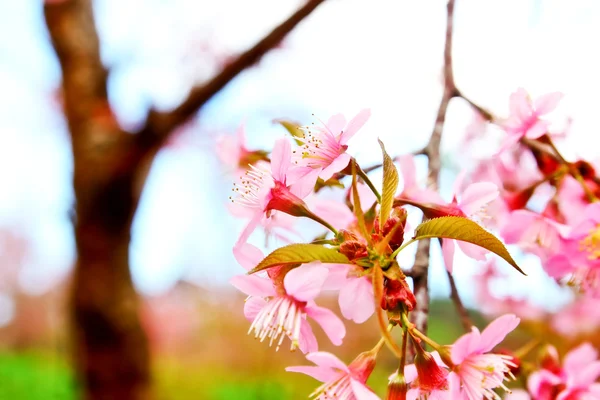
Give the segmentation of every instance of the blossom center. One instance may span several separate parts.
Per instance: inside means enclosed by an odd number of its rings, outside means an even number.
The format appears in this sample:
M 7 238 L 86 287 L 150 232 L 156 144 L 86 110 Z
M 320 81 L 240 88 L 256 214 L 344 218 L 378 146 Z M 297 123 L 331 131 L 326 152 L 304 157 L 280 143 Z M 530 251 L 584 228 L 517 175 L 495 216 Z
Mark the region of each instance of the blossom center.
M 600 225 L 598 225 L 592 229 L 588 235 L 580 242 L 580 250 L 588 252 L 588 259 L 592 260 L 596 260 L 600 258 Z
M 236 203 L 249 208 L 262 208 L 265 189 L 273 187 L 275 183 L 273 178 L 270 172 L 264 168 L 249 165 L 250 169 L 246 171 L 244 175 L 239 177 L 238 183 L 233 183 L 232 191 L 234 192 L 234 196 L 229 197 L 232 203 Z
M 316 389 L 310 396 L 312 399 L 313 397 L 317 400 L 334 400 L 345 399 L 349 400 L 355 398 L 353 392 L 351 385 L 350 378 L 347 374 L 343 374 L 335 380 L 325 383 Z
M 269 299 L 264 307 L 259 312 L 250 326 L 248 333 L 254 332 L 256 338 L 260 339 L 261 342 L 268 338 L 269 340 L 269 347 L 276 343 L 276 351 L 278 350 L 286 336 L 290 338 L 291 342 L 291 346 L 290 350 L 294 350 L 299 347 L 300 336 L 302 323 L 306 315 L 305 310 L 306 302 L 300 302 L 291 297 L 287 296 L 279 296 Z

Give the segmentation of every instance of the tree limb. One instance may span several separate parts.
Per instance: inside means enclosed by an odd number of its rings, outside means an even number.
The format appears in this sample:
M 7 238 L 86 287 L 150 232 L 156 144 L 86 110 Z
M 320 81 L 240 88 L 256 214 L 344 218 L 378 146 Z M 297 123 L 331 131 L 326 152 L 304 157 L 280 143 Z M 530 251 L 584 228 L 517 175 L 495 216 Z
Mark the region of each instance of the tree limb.
M 455 0 L 449 0 L 447 4 L 447 22 L 445 39 L 443 72 L 444 82 L 444 88 L 433 131 L 428 142 L 423 151 L 428 158 L 428 186 L 432 188 L 438 187 L 441 166 L 440 147 L 441 137 L 445 123 L 447 109 L 450 101 L 454 97 L 459 96 L 455 85 L 452 64 L 452 49 L 453 21 Z M 426 333 L 427 328 L 429 304 L 428 273 L 430 258 L 430 239 L 419 241 L 415 258 L 411 273 L 414 285 L 414 291 L 417 302 L 415 309 L 411 313 L 411 320 L 421 332 Z
M 172 131 L 193 116 L 201 107 L 240 73 L 260 60 L 263 55 L 280 43 L 287 34 L 318 7 L 325 0 L 308 0 L 305 5 L 278 26 L 269 34 L 252 47 L 237 57 L 235 61 L 228 65 L 218 74 L 209 81 L 201 86 L 192 89 L 187 99 L 182 102 L 179 106 L 170 112 L 162 113 L 151 111 L 146 124 L 138 135 L 139 140 L 147 151 L 156 151 L 166 140 Z

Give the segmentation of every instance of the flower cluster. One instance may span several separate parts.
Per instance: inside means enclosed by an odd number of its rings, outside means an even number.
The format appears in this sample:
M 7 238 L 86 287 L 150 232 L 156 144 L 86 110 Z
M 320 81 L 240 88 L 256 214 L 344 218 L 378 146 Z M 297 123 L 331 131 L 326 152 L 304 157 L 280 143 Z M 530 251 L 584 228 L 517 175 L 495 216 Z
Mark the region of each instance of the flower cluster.
M 480 160 L 474 169 L 458 174 L 451 197 L 445 200 L 437 191 L 418 183 L 414 155 L 406 154 L 390 157 L 381 141 L 383 163 L 364 170 L 351 155 L 350 139 L 364 127 L 371 113 L 364 109 L 348 122 L 340 113 L 325 122 L 306 126 L 283 124 L 293 137 L 277 139 L 271 152 L 247 150 L 241 129 L 237 140 L 219 140 L 222 159 L 236 170 L 239 177 L 233 186 L 230 207 L 232 213 L 248 222 L 234 245 L 233 254 L 248 273 L 231 278 L 231 284 L 247 296 L 243 313 L 249 321 L 249 333 L 272 347 L 298 349 L 315 365 L 288 367 L 287 371 L 304 373 L 323 383 L 311 395 L 318 399 L 379 399 L 367 382 L 384 344 L 400 359 L 398 370 L 391 375 L 386 399 L 500 399 L 497 390 L 510 391 L 506 383 L 518 374 L 528 374 L 528 390 L 533 399 L 590 399 L 599 392 L 595 382 L 600 369 L 591 358 L 586 366 L 575 363 L 583 350 L 565 358 L 565 367 L 544 365 L 537 373 L 520 367 L 521 358 L 493 350 L 523 320 L 546 318 L 548 312 L 517 298 L 496 299 L 490 288 L 499 274 L 490 253 L 495 253 L 518 271 L 523 272 L 499 238 L 490 232 L 496 230 L 503 241 L 537 257 L 550 277 L 577 290 L 579 310 L 590 310 L 600 303 L 600 201 L 600 183 L 591 164 L 583 160 L 567 162 L 554 145 L 549 116 L 563 96 L 555 92 L 532 101 L 522 88 L 510 97 L 510 117 L 504 121 L 492 119 L 507 135 L 493 159 Z M 398 265 L 397 255 L 414 242 L 434 239 L 439 241 L 449 278 L 455 269 L 456 246 L 470 259 L 485 262 L 481 273 L 473 278 L 482 311 L 498 316 L 481 333 L 474 325 L 452 345 L 438 344 L 411 322 L 421 300 L 412 291 L 411 271 Z M 375 314 L 382 339 L 347 365 L 334 355 L 320 351 L 313 329 L 317 324 L 335 347 L 343 344 L 347 324 L 333 311 L 318 304 L 321 293 L 336 291 L 342 318 L 362 325 Z M 288 243 L 265 256 L 250 240 L 258 227 Z M 308 218 L 322 231 L 306 244 L 288 238 L 299 234 L 294 223 L 299 218 Z M 411 213 L 421 213 L 424 222 L 412 229 L 406 220 Z M 381 189 L 371 181 L 369 172 L 383 168 Z M 317 195 L 326 187 L 332 196 L 326 200 Z M 559 319 L 550 325 L 561 328 L 569 323 Z M 414 354 L 414 363 L 408 364 L 410 354 Z M 516 391 L 511 396 L 521 396 L 525 393 Z M 479 116 L 478 126 L 486 126 Z M 402 335 L 391 335 L 395 329 Z

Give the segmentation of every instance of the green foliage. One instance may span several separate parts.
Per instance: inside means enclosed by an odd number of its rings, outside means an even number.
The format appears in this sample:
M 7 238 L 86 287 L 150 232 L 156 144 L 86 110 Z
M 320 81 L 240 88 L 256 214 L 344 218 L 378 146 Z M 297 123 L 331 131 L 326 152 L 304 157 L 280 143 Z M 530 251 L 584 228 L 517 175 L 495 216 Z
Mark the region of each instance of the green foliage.
M 31 400 L 65 400 L 76 399 L 76 388 L 70 370 L 63 360 L 57 357 L 42 356 L 38 353 L 0 354 L 0 399 Z
M 360 231 L 363 236 L 370 245 L 371 243 L 371 236 L 367 230 L 365 223 L 365 218 L 363 213 L 359 195 L 358 196 L 357 183 L 356 169 L 357 167 L 356 162 L 352 159 L 352 187 L 353 205 L 354 213 L 357 219 L 357 224 Z
M 290 398 L 289 391 L 282 385 L 275 382 L 271 382 L 264 380 L 264 381 L 245 383 L 240 383 L 224 386 L 220 386 L 213 390 L 210 398 L 214 400 L 260 400 L 283 399 Z
M 467 218 L 455 216 L 447 216 L 432 219 L 422 223 L 416 228 L 414 239 L 419 240 L 429 238 L 445 238 L 459 240 L 474 244 L 484 248 L 496 254 L 501 257 L 522 274 L 526 275 L 517 264 L 511 256 L 502 242 L 492 234 L 488 232 L 479 225 Z
M 390 214 L 393 204 L 395 195 L 399 182 L 399 178 L 397 170 L 391 158 L 386 151 L 383 143 L 378 139 L 379 144 L 381 148 L 383 156 L 383 184 L 381 200 L 381 204 L 379 220 L 380 226 L 382 229 Z
M 269 268 L 275 266 L 308 263 L 314 261 L 319 261 L 323 263 L 332 263 L 347 264 L 351 262 L 345 256 L 334 249 L 316 244 L 291 244 L 277 249 L 264 258 L 258 265 L 249 272 L 249 274 L 255 273 Z

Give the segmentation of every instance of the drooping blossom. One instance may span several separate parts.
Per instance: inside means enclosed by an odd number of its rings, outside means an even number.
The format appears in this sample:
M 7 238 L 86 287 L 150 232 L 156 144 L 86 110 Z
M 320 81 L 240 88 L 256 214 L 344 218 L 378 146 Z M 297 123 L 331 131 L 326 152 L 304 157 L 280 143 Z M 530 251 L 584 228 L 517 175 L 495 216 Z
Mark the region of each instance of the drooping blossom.
M 268 340 L 270 346 L 274 344 L 278 350 L 286 336 L 291 340 L 291 349 L 300 348 L 304 353 L 316 351 L 318 347 L 316 339 L 306 318 L 310 317 L 320 325 L 334 345 L 340 346 L 346 332 L 343 322 L 331 310 L 316 305 L 314 300 L 319 294 L 328 275 L 328 269 L 319 263 L 310 263 L 287 271 L 284 267 L 277 267 L 270 269 L 268 278 L 254 275 L 241 275 L 233 277 L 230 282 L 237 289 L 250 296 L 246 301 L 244 311 L 246 318 L 252 322 L 249 331 L 262 341 Z
M 471 332 L 461 336 L 451 347 L 451 360 L 454 365 L 453 372 L 458 376 L 461 386 L 461 393 L 467 400 L 498 399 L 498 395 L 493 390 L 498 387 L 508 391 L 504 383 L 510 373 L 510 367 L 516 366 L 510 361 L 512 357 L 507 355 L 488 353 L 504 339 L 507 334 L 514 330 L 520 321 L 514 314 L 507 314 L 493 321 L 481 332 L 474 326 Z
M 286 371 L 304 373 L 324 383 L 315 390 L 311 396 L 318 400 L 379 400 L 379 398 L 370 388 L 366 386 L 366 382 L 375 366 L 375 355 L 370 352 L 366 352 L 361 354 L 353 361 L 348 366 L 332 354 L 325 352 L 315 352 L 307 355 L 306 358 L 317 366 L 296 366 L 286 368 Z
M 317 171 L 318 176 L 325 181 L 329 179 L 336 173 L 344 169 L 348 164 L 351 158 L 346 152 L 348 147 L 347 143 L 366 122 L 370 116 L 370 109 L 364 109 L 357 114 L 353 119 L 346 123 L 345 117 L 341 114 L 337 114 L 331 117 L 326 124 L 319 126 L 314 125 L 309 127 L 304 128 L 305 132 L 304 137 L 297 139 L 303 142 L 298 149 L 294 151 L 294 162 L 297 167 L 294 171 L 295 177 L 299 177 L 309 174 L 313 171 Z
M 559 249 L 562 236 L 567 235 L 569 227 L 537 213 L 526 210 L 515 210 L 507 216 L 502 225 L 500 233 L 506 244 L 519 244 L 523 250 L 534 254 L 545 260 L 552 255 Z
M 251 210 L 251 219 L 237 241 L 244 243 L 253 231 L 265 218 L 269 218 L 275 210 L 296 216 L 305 216 L 309 215 L 308 207 L 301 199 L 305 197 L 313 190 L 314 182 L 310 173 L 300 179 L 288 182 L 288 172 L 291 166 L 291 145 L 287 139 L 281 139 L 276 142 L 271 155 L 271 162 L 269 166 L 262 163 L 255 165 L 251 165 L 249 170 L 234 184 L 232 202 L 244 208 Z
M 550 123 L 542 117 L 548 114 L 554 110 L 563 96 L 561 93 L 555 92 L 541 96 L 534 101 L 530 97 L 524 88 L 520 88 L 511 94 L 509 102 L 510 116 L 502 126 L 508 135 L 502 144 L 500 152 L 508 148 L 516 143 L 522 138 L 536 139 L 548 132 L 548 127 Z
M 528 389 L 535 400 L 594 400 L 600 398 L 600 383 L 596 382 L 600 376 L 600 362 L 597 351 L 590 343 L 584 343 L 566 354 L 561 367 L 556 359 L 547 361 L 541 370 L 535 372 L 530 375 L 527 384 Z
M 417 352 L 415 359 L 415 363 L 405 366 L 404 372 L 406 382 L 411 386 L 407 393 L 407 400 L 445 400 L 460 399 L 460 384 L 455 374 L 450 375 L 448 368 L 443 362 L 437 352 L 429 353 L 422 353 Z
M 581 291 L 590 296 L 600 299 L 600 203 L 592 203 L 587 206 L 584 211 L 579 223 L 574 226 L 565 239 L 561 241 L 561 245 L 556 254 L 543 263 L 544 270 L 552 277 L 559 279 L 569 276 L 571 283 L 579 287 Z

